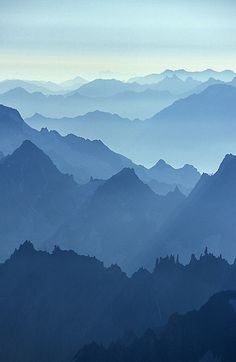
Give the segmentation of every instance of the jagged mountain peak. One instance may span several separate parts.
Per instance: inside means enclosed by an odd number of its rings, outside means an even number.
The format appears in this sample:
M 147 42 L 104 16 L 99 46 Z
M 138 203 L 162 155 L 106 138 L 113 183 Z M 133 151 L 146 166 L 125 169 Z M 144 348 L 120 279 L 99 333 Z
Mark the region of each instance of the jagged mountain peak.
M 1 164 L 0 171 L 0 177 L 5 180 L 11 179 L 11 185 L 17 183 L 17 189 L 19 187 L 26 192 L 30 190 L 30 189 L 37 190 L 45 188 L 50 189 L 56 188 L 60 185 L 66 187 L 74 187 L 75 183 L 72 176 L 67 175 L 60 172 L 48 156 L 32 142 L 26 139 L 19 148 L 15 150 L 12 154 L 4 158 Z
M 13 163 L 20 164 L 18 163 L 22 162 L 26 165 L 29 161 L 32 166 L 34 163 L 37 168 L 39 165 L 39 163 L 42 164 L 42 162 L 49 164 L 56 169 L 56 167 L 47 155 L 39 148 L 32 142 L 29 140 L 24 140 L 20 147 L 15 150 L 12 154 L 12 155 L 8 157 L 8 161 L 7 162 L 12 164 Z
M 138 177 L 135 172 L 133 168 L 130 168 L 126 167 L 106 181 L 103 187 L 106 188 L 112 189 L 114 187 L 115 190 L 118 186 L 118 188 L 122 188 L 124 190 L 128 190 L 133 188 L 131 187 L 142 187 L 146 189 L 146 188 L 150 188 L 142 182 Z
M 227 154 L 224 158 L 220 165 L 218 170 L 216 174 L 218 175 L 223 173 L 228 172 L 232 173 L 232 172 L 236 173 L 236 156 L 235 156 L 232 154 Z
M 172 169 L 172 165 L 171 167 L 165 160 L 161 159 L 159 160 L 158 160 L 154 166 L 149 169 L 152 170 L 157 170 Z
M 27 240 L 18 247 L 20 248 L 15 249 L 15 251 L 12 257 L 24 256 L 31 257 L 29 256 L 38 253 L 34 247 L 33 243 L 30 241 Z

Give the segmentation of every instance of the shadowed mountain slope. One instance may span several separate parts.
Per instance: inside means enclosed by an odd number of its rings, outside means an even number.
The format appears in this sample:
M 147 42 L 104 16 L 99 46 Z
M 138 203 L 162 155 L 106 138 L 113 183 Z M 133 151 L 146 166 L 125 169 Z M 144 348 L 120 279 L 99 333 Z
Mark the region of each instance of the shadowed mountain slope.
M 96 190 L 89 203 L 82 208 L 74 218 L 66 225 L 62 226 L 51 240 L 50 243 L 58 243 L 64 247 L 69 247 L 83 254 L 93 255 L 102 260 L 108 265 L 112 263 L 118 263 L 125 271 L 132 272 L 138 267 L 142 265 L 137 257 L 147 246 L 147 242 L 160 227 L 167 218 L 183 202 L 184 197 L 178 189 L 166 196 L 161 196 L 157 195 L 137 177 L 133 169 L 126 168 L 109 179 Z
M 216 173 L 211 176 L 203 174 L 199 182 L 189 196 L 183 203 L 181 209 L 164 224 L 149 252 L 150 259 L 154 249 L 164 255 L 169 252 L 179 253 L 186 259 L 191 251 L 199 253 L 206 244 L 216 253 L 221 253 L 231 260 L 236 253 L 235 235 L 236 235 L 235 217 L 236 213 L 236 195 L 235 191 L 236 175 L 236 157 L 232 155 L 227 155 L 224 159 Z
M 56 231 L 58 227 L 74 213 L 76 209 L 76 193 L 78 187 L 71 176 L 60 173 L 49 157 L 29 141 L 24 141 L 22 145 L 11 155 L 4 158 L 0 164 L 0 188 L 1 200 L 0 207 L 1 221 L 0 219 L 1 260 L 10 254 L 8 252 L 14 250 L 14 247 L 18 245 L 19 241 L 26 238 L 34 238 L 38 245 L 42 245 L 42 241 L 46 239 L 49 235 Z
M 236 332 L 236 315 L 235 311 L 236 299 L 236 291 L 227 291 L 215 295 L 198 311 L 193 311 L 183 315 L 176 314 L 171 317 L 166 327 L 158 334 L 149 329 L 141 338 L 137 338 L 131 343 L 121 345 L 120 342 L 111 344 L 107 349 L 95 343 L 86 346 L 78 352 L 74 360 L 76 362 L 91 362 L 95 360 L 99 362 L 108 362 L 112 361 L 123 362 L 141 362 L 145 361 L 156 362 L 234 362 L 236 351 L 234 340 Z
M 107 343 L 120 337 L 124 336 L 125 332 L 132 330 L 139 336 L 144 333 L 147 328 L 155 328 L 166 323 L 170 315 L 176 311 L 182 313 L 199 307 L 214 293 L 227 287 L 235 288 L 236 282 L 235 264 L 231 266 L 221 258 L 216 258 L 210 254 L 206 254 L 198 260 L 193 257 L 191 263 L 185 266 L 181 264 L 172 257 L 158 260 L 153 274 L 141 269 L 129 279 L 116 265 L 106 269 L 97 259 L 78 255 L 71 251 L 62 251 L 56 246 L 52 254 L 35 250 L 30 242 L 25 242 L 6 262 L 0 265 L 0 287 L 1 293 L 0 304 L 1 308 L 0 323 L 0 360 L 5 361 L 64 362 L 72 360 L 78 349 L 84 344 L 92 341 Z M 168 339 L 174 336 L 166 328 Z M 178 338 L 172 346 L 175 350 L 178 345 Z M 222 309 L 217 316 L 225 317 Z M 91 361 L 99 361 L 97 356 Z M 204 320 L 211 315 L 204 315 Z M 192 339 L 192 333 L 187 329 L 188 332 Z M 205 327 L 213 325 L 209 322 Z
M 78 182 L 85 182 L 89 180 L 92 175 L 95 178 L 107 178 L 121 170 L 124 167 L 129 167 L 133 165 L 131 161 L 123 156 L 112 151 L 100 141 L 96 140 L 92 141 L 70 134 L 64 137 L 55 131 L 49 131 L 45 129 L 38 131 L 27 125 L 16 110 L 4 106 L 0 106 L 0 135 L 1 151 L 5 154 L 12 153 L 26 139 L 30 140 L 50 156 L 51 159 L 62 172 L 73 174 L 75 178 Z

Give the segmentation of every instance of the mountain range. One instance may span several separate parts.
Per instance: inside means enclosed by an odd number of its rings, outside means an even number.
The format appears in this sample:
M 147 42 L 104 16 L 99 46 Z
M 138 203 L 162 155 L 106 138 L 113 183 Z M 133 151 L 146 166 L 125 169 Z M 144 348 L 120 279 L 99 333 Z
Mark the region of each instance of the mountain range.
M 146 240 L 151 239 L 160 226 L 167 218 L 184 200 L 184 196 L 177 190 L 164 196 L 157 195 L 135 175 L 134 170 L 126 168 L 106 181 L 92 180 L 86 185 L 81 187 L 74 181 L 72 176 L 62 174 L 52 162 L 48 156 L 31 142 L 27 140 L 10 155 L 4 158 L 0 164 L 0 182 L 1 204 L 0 241 L 1 259 L 5 259 L 18 244 L 19 240 L 34 239 L 37 246 L 49 249 L 56 243 L 66 248 L 77 250 L 82 254 L 87 254 L 98 257 L 108 265 L 117 262 L 128 271 L 133 271 L 140 265 L 135 262 L 135 255 L 141 252 Z
M 203 91 L 178 100 L 154 116 L 144 121 L 122 119 L 115 115 L 111 115 L 98 112 L 88 114 L 82 117 L 57 119 L 49 119 L 36 115 L 26 121 L 31 125 L 37 127 L 48 124 L 52 128 L 57 128 L 65 134 L 72 132 L 91 139 L 98 138 L 110 147 L 118 152 L 123 154 L 138 164 L 150 165 L 155 163 L 157 159 L 164 159 L 174 165 L 179 167 L 179 159 L 185 164 L 193 163 L 198 169 L 203 170 L 215 171 L 226 153 L 235 153 L 235 142 L 234 138 L 236 109 L 236 90 L 234 86 L 223 84 L 213 84 Z
M 100 141 L 96 140 L 92 141 L 70 134 L 63 137 L 57 132 L 53 130 L 54 123 L 53 122 L 51 132 L 44 128 L 39 131 L 35 130 L 25 123 L 17 111 L 0 105 L 0 132 L 1 150 L 6 154 L 11 153 L 26 139 L 30 140 L 50 156 L 52 160 L 61 172 L 72 174 L 77 182 L 82 183 L 88 182 L 91 176 L 94 178 L 106 179 L 123 169 L 125 167 L 129 167 L 134 168 L 140 178 L 146 183 L 153 184 L 155 192 L 165 194 L 173 190 L 177 186 L 186 194 L 193 188 L 200 176 L 196 169 L 192 168 L 192 180 L 191 184 L 185 184 L 183 176 L 180 182 L 172 182 L 173 178 L 169 179 L 167 174 L 165 179 L 162 178 L 162 184 L 158 179 L 157 172 L 154 177 L 152 171 L 149 177 L 149 170 L 141 166 L 136 165 L 132 161 L 121 155 L 113 152 Z M 81 124 L 87 125 L 90 121 L 97 125 L 96 130 L 101 129 L 110 122 L 110 115 L 97 112 L 94 114 L 90 114 L 78 120 Z M 123 121 L 115 114 L 112 118 L 110 131 L 111 133 L 113 127 Z M 128 120 L 123 120 L 124 127 L 131 122 Z M 172 171 L 177 174 L 182 171 L 172 169 Z M 186 178 L 189 177 L 186 172 Z M 179 181 L 177 176 L 176 181 Z
M 29 80 L 11 79 L 0 81 L 0 93 L 4 93 L 16 88 L 20 87 L 31 93 L 36 92 L 42 92 L 43 94 L 64 93 L 71 91 L 76 88 L 80 87 L 81 86 L 87 82 L 86 80 L 78 76 L 74 79 L 62 82 L 63 83 L 56 83 L 48 81 L 35 81 Z
M 108 362 L 112 361 L 123 362 L 141 362 L 145 361 L 156 362 L 217 362 L 234 362 L 236 351 L 234 340 L 236 329 L 236 316 L 235 312 L 236 298 L 236 291 L 225 291 L 217 294 L 211 297 L 210 300 L 197 311 L 194 310 L 184 315 L 174 314 L 170 319 L 167 325 L 159 332 L 150 329 L 140 338 L 133 338 L 133 340 L 124 342 L 120 341 L 114 342 L 107 348 L 95 343 L 86 346 L 75 355 L 74 362 L 91 362 L 95 360 L 101 362 Z
M 162 80 L 167 77 L 171 77 L 176 76 L 181 79 L 184 80 L 188 79 L 190 77 L 198 81 L 206 81 L 210 78 L 213 78 L 227 82 L 231 81 L 236 75 L 236 73 L 231 70 L 217 71 L 211 69 L 207 69 L 203 71 L 189 71 L 182 69 L 178 69 L 180 70 L 165 70 L 164 72 L 160 73 L 152 74 L 141 77 L 134 77 L 129 80 L 131 82 L 136 82 L 142 84 L 149 84 L 155 83 Z
M 94 258 L 78 255 L 72 251 L 63 251 L 56 246 L 51 254 L 41 251 L 36 251 L 30 242 L 26 242 L 12 254 L 9 259 L 0 265 L 0 287 L 1 293 L 0 304 L 1 308 L 0 321 L 0 360 L 5 361 L 63 362 L 72 360 L 78 350 L 85 344 L 93 341 L 106 344 L 119 338 L 124 341 L 126 345 L 133 340 L 135 335 L 140 336 L 150 327 L 159 333 L 159 328 L 167 323 L 168 319 L 174 312 L 185 313 L 193 309 L 200 308 L 212 294 L 228 288 L 235 288 L 236 278 L 235 264 L 229 265 L 224 259 L 215 257 L 207 252 L 198 259 L 193 256 L 191 262 L 185 266 L 173 257 L 158 260 L 152 273 L 142 269 L 129 278 L 115 265 L 105 268 L 101 262 Z M 177 327 L 182 317 L 172 317 L 170 323 Z M 212 309 L 212 312 L 219 311 L 218 316 L 224 318 L 223 309 Z M 210 320 L 212 313 L 203 314 L 203 321 Z M 195 328 L 190 334 L 191 326 L 196 325 L 188 322 L 191 341 Z M 204 324 L 204 328 L 213 328 L 213 324 Z M 173 347 L 178 345 L 179 338 L 176 338 Z M 162 334 L 169 330 L 169 323 Z M 99 360 L 96 356 L 92 361 Z M 84 355 L 80 354 L 80 361 Z
M 54 233 L 60 225 L 73 215 L 76 209 L 76 193 L 78 187 L 71 176 L 60 173 L 49 157 L 29 141 L 24 141 L 21 147 L 8 156 L 3 159 L 0 164 L 0 192 L 1 196 L 0 211 L 1 216 L 0 223 L 0 242 L 1 260 L 7 257 L 12 250 L 19 245 L 19 241 L 28 238 L 33 238 L 38 246 L 42 246 L 42 242 L 50 235 Z
M 236 252 L 235 237 L 236 231 L 235 226 L 236 204 L 235 186 L 236 178 L 236 156 L 231 155 L 227 155 L 224 159 L 216 173 L 211 176 L 204 174 L 187 199 L 183 202 L 182 207 L 177 213 L 173 215 L 161 229 L 150 247 L 148 259 L 150 261 L 154 250 L 164 255 L 170 251 L 175 254 L 180 253 L 181 257 L 187 260 L 191 252 L 200 253 L 203 248 L 207 246 L 217 254 L 221 253 L 230 260 L 234 259 Z
M 38 91 L 31 93 L 22 87 L 18 87 L 10 90 L 0 95 L 0 102 L 5 105 L 11 107 L 16 108 L 20 111 L 24 118 L 32 116 L 35 113 L 41 113 L 43 109 L 43 114 L 48 117 L 59 117 L 63 116 L 72 117 L 97 110 L 116 113 L 124 117 L 128 117 L 132 119 L 139 117 L 144 119 L 151 116 L 160 110 L 173 103 L 177 98 L 168 91 L 164 91 L 145 89 L 140 92 L 129 90 L 125 82 L 121 93 L 112 93 L 108 96 L 101 95 L 105 92 L 103 83 L 108 81 L 101 81 L 100 90 L 97 91 L 97 97 L 84 95 L 81 90 L 70 92 L 67 94 L 44 94 Z M 112 90 L 117 81 L 111 81 L 114 83 L 111 87 Z
M 39 83 L 20 81 L 4 81 L 5 92 L 0 93 L 0 102 L 8 106 L 13 107 L 18 109 L 24 117 L 30 117 L 37 113 L 42 113 L 46 117 L 56 118 L 61 116 L 68 117 L 73 117 L 98 110 L 103 112 L 116 113 L 123 118 L 138 119 L 144 120 L 151 117 L 181 98 L 185 98 L 190 95 L 199 93 L 205 90 L 211 85 L 221 84 L 234 86 L 234 81 L 226 82 L 212 78 L 204 82 L 197 81 L 190 77 L 184 80 L 174 75 L 163 78 L 158 83 L 150 84 L 127 83 L 112 79 L 97 79 L 87 83 L 72 91 L 51 92 L 44 89 L 44 85 Z
M 106 265 L 117 263 L 125 271 L 131 273 L 141 266 L 138 256 L 144 252 L 147 248 L 147 243 L 153 236 L 164 222 L 182 203 L 185 198 L 178 189 L 169 193 L 165 196 L 160 196 L 155 193 L 137 177 L 133 169 L 125 168 L 117 174 L 113 176 L 98 187 L 87 204 L 82 207 L 73 218 L 62 226 L 50 240 L 50 244 L 54 245 L 56 243 L 62 247 L 78 251 L 80 254 L 96 256 L 100 260 L 104 261 Z
M 24 122 L 19 113 L 15 110 L 4 106 L 0 106 L 0 136 L 1 150 L 5 155 L 11 153 L 20 146 L 24 140 L 30 140 L 49 155 L 52 160 L 62 172 L 73 174 L 75 178 L 78 182 L 85 182 L 89 180 L 92 175 L 95 178 L 107 178 L 119 171 L 124 167 L 128 167 L 132 166 L 132 162 L 123 156 L 113 152 L 100 141 L 96 140 L 92 141 L 70 134 L 64 137 L 55 131 L 48 131 L 46 128 L 41 130 L 40 132 L 30 127 Z
M 209 69 L 202 72 L 189 72 L 184 70 L 168 71 L 124 82 L 113 79 L 99 79 L 89 82 L 79 77 L 62 83 L 12 80 L 0 83 L 0 91 L 5 88 L 7 92 L 0 94 L 0 101 L 10 104 L 15 102 L 25 114 L 39 112 L 24 120 L 16 109 L 0 104 L 0 361 L 9 362 L 95 362 L 235 362 L 236 310 L 236 223 L 236 169 L 235 142 L 236 92 L 235 73 L 231 71 L 216 72 Z M 212 173 L 201 174 L 191 163 Z

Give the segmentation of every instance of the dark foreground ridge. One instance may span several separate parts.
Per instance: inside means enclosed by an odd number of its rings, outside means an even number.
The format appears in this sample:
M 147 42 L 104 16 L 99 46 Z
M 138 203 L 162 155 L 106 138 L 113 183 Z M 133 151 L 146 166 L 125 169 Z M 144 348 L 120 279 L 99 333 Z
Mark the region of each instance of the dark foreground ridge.
M 159 333 L 149 330 L 140 338 L 135 338 L 133 342 L 128 344 L 112 343 L 107 349 L 100 345 L 93 343 L 84 347 L 75 357 L 74 362 L 108 362 L 112 361 L 121 362 L 196 362 L 204 361 L 208 362 L 212 361 L 231 362 L 235 362 L 236 350 L 235 338 L 236 332 L 236 291 L 227 291 L 215 295 L 198 311 L 193 311 L 184 315 L 174 314 L 170 319 L 167 325 Z
M 6 262 L 0 265 L 0 361 L 6 361 L 63 362 L 72 360 L 78 350 L 84 345 L 93 342 L 107 344 L 125 335 L 131 330 L 139 337 L 149 328 L 154 329 L 164 325 L 174 312 L 185 313 L 193 309 L 201 307 L 213 293 L 228 289 L 235 289 L 236 283 L 236 263 L 231 265 L 221 257 L 216 257 L 206 251 L 198 260 L 194 255 L 189 264 L 184 266 L 173 256 L 159 259 L 152 273 L 141 269 L 130 278 L 116 265 L 106 268 L 98 259 L 85 256 L 80 256 L 72 251 L 64 251 L 57 247 L 50 253 L 43 251 L 36 251 L 31 242 L 25 242 Z

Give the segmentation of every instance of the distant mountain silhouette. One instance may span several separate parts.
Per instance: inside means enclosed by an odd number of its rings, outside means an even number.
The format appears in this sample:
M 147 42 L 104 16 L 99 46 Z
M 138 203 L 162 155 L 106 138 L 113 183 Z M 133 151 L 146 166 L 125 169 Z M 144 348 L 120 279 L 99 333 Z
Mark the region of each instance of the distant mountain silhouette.
M 86 343 L 94 341 L 98 343 L 108 343 L 124 336 L 131 330 L 137 335 L 143 334 L 147 328 L 155 329 L 165 324 L 170 316 L 175 312 L 182 313 L 201 307 L 212 294 L 227 288 L 235 288 L 236 282 L 236 264 L 229 265 L 225 260 L 206 253 L 199 259 L 193 256 L 191 262 L 185 266 L 173 257 L 169 257 L 158 260 L 152 273 L 140 268 L 130 279 L 115 265 L 105 269 L 101 262 L 96 259 L 85 256 L 80 256 L 71 251 L 63 251 L 56 246 L 51 254 L 40 251 L 36 251 L 30 242 L 25 242 L 6 262 L 0 265 L 1 312 L 0 317 L 0 361 L 6 361 L 63 362 L 72 360 L 78 350 Z M 168 325 L 164 330 L 172 340 L 175 349 L 179 339 L 175 339 L 168 329 L 173 325 L 177 328 L 182 317 L 172 317 Z M 202 315 L 204 323 L 204 332 L 208 333 L 208 328 L 212 328 L 210 335 L 217 330 L 209 313 Z M 216 308 L 212 316 L 228 323 L 223 309 Z M 194 331 L 199 332 L 194 320 L 194 329 L 186 329 L 190 340 Z M 191 351 L 186 340 L 182 346 Z M 225 333 L 221 323 L 220 330 Z M 91 361 L 100 361 L 97 357 Z M 191 325 L 186 321 L 186 327 Z M 179 331 L 177 336 L 182 336 Z
M 0 158 L 1 160 L 4 156 L 4 155 L 0 150 Z
M 159 334 L 150 329 L 140 338 L 136 338 L 133 342 L 121 345 L 121 342 L 113 343 L 106 349 L 102 346 L 95 343 L 86 346 L 78 352 L 74 359 L 75 362 L 94 362 L 92 361 L 107 362 L 113 361 L 122 362 L 140 362 L 147 361 L 154 362 L 158 361 L 165 362 L 187 362 L 191 361 L 202 362 L 215 362 L 219 361 L 224 362 L 235 362 L 236 349 L 234 339 L 236 332 L 236 316 L 235 312 L 236 298 L 236 291 L 226 291 L 215 295 L 198 311 L 193 311 L 183 315 L 174 314 L 166 325 Z
M 50 94 L 51 92 L 47 87 L 39 84 L 37 84 L 31 81 L 15 80 L 5 80 L 0 82 L 0 93 L 5 93 L 12 90 L 16 88 L 22 88 L 28 92 L 32 93 L 35 92 L 40 92 L 44 94 Z
M 48 157 L 30 141 L 24 141 L 21 147 L 10 156 L 5 157 L 0 164 L 0 191 L 1 197 L 0 212 L 1 216 L 0 225 L 0 240 L 1 260 L 7 256 L 18 244 L 20 240 L 33 237 L 39 245 L 51 234 L 55 232 L 59 226 L 69 218 L 76 209 L 76 192 L 78 187 L 71 176 L 61 174 L 56 167 Z
M 124 122 L 123 120 L 115 125 L 107 119 L 103 123 L 102 127 L 96 126 L 96 120 L 93 123 L 83 122 L 81 118 L 76 125 L 76 120 L 70 120 L 66 125 L 66 118 L 62 121 L 58 121 L 58 127 L 65 129 L 72 127 L 74 132 L 80 134 L 84 137 L 95 138 L 99 138 L 110 147 L 123 154 L 137 163 L 148 164 L 156 162 L 157 157 L 164 159 L 174 165 L 179 165 L 179 159 L 184 163 L 193 163 L 198 169 L 205 170 L 215 171 L 220 161 L 226 153 L 234 153 L 235 149 L 234 134 L 236 130 L 234 121 L 236 114 L 236 94 L 235 87 L 225 84 L 215 84 L 208 87 L 199 94 L 199 90 L 195 89 L 196 93 L 177 101 L 154 116 L 150 119 L 145 121 Z M 44 122 L 50 124 L 50 120 L 45 119 Z M 216 151 L 211 152 L 212 148 Z M 212 80 L 208 82 L 211 84 Z
M 46 127 L 50 130 L 56 130 L 61 133 L 65 135 L 71 133 L 92 139 L 100 139 L 99 135 L 104 137 L 104 133 L 120 133 L 126 131 L 132 127 L 132 122 L 128 119 L 119 117 L 117 114 L 113 114 L 105 112 L 98 111 L 94 111 L 81 116 L 78 116 L 74 118 L 70 118 L 66 117 L 58 119 L 48 118 L 36 113 L 34 116 L 25 120 L 30 126 L 39 130 L 42 128 Z
M 78 89 L 68 93 L 64 90 L 50 94 L 45 94 L 37 92 L 27 92 L 24 87 L 19 87 L 12 89 L 0 95 L 0 102 L 5 105 L 16 108 L 20 111 L 24 118 L 29 117 L 36 113 L 42 113 L 47 117 L 62 117 L 60 116 L 72 117 L 97 110 L 114 113 L 116 113 L 123 117 L 128 117 L 132 119 L 136 118 L 140 118 L 144 119 L 151 116 L 174 102 L 178 98 L 167 91 L 152 90 L 147 86 L 141 86 L 137 84 L 129 84 L 114 80 L 97 80 L 84 85 Z
M 174 74 L 174 75 L 170 77 L 168 76 L 156 83 L 149 85 L 150 88 L 153 89 L 161 91 L 168 91 L 172 94 L 177 95 L 186 94 L 184 93 L 189 92 L 196 88 L 196 87 L 201 85 L 201 82 L 193 79 L 194 78 L 189 77 L 184 80 L 180 79 L 177 75 Z
M 85 182 L 89 180 L 92 175 L 95 178 L 107 178 L 121 170 L 123 167 L 130 166 L 134 164 L 128 159 L 120 155 L 113 152 L 100 141 L 91 141 L 72 135 L 62 136 L 58 133 L 54 131 L 50 131 L 43 129 L 39 132 L 27 125 L 16 110 L 4 106 L 0 106 L 0 137 L 1 151 L 5 154 L 12 153 L 25 139 L 29 139 L 50 156 L 51 159 L 62 172 L 73 174 L 75 178 L 78 182 Z
M 217 172 L 212 176 L 208 176 L 207 174 L 203 174 L 200 180 L 190 195 L 182 205 L 182 209 L 167 222 L 156 238 L 154 245 L 150 249 L 149 256 L 152 260 L 153 250 L 164 253 L 164 255 L 170 251 L 179 254 L 188 259 L 189 252 L 193 251 L 198 253 L 203 249 L 204 245 L 208 245 L 216 253 L 221 253 L 229 259 L 232 259 L 236 253 L 236 248 L 234 240 L 236 233 L 235 221 L 236 207 L 236 195 L 234 186 L 236 181 L 236 156 L 231 155 L 227 155 L 221 164 Z
M 150 178 L 158 180 L 160 182 L 168 184 L 181 185 L 190 190 L 194 187 L 199 180 L 200 176 L 200 173 L 191 165 L 187 165 L 187 164 L 181 168 L 177 169 L 176 169 L 169 165 L 163 160 L 159 160 L 152 168 L 148 169 L 148 175 Z
M 138 91 L 142 88 L 137 84 L 131 84 L 131 85 L 115 79 L 96 79 L 80 87 L 77 91 L 79 94 L 84 96 L 91 97 L 105 97 L 114 95 L 129 90 Z
M 177 101 L 172 105 L 157 114 L 144 124 L 142 135 L 136 137 L 136 142 L 142 150 L 142 156 L 139 152 L 138 147 L 133 150 L 137 158 L 139 154 L 141 159 L 149 157 L 155 152 L 161 154 L 161 158 L 165 159 L 174 164 L 179 159 L 186 163 L 193 163 L 197 168 L 215 171 L 220 161 L 226 153 L 234 153 L 235 148 L 234 139 L 236 109 L 235 105 L 236 97 L 236 88 L 228 85 L 221 84 L 211 86 L 199 94 L 195 94 L 183 99 Z M 214 148 L 215 150 L 214 155 L 210 150 Z M 131 158 L 131 154 L 125 153 Z
M 227 120 L 231 120 L 235 113 L 235 105 L 236 89 L 231 86 L 223 84 L 217 84 L 209 87 L 198 95 L 193 95 L 187 98 L 176 101 L 174 104 L 162 111 L 152 118 L 151 121 L 162 121 L 166 120 L 170 121 L 175 120 L 175 122 L 178 120 L 189 120 L 190 116 L 192 121 L 196 120 L 199 121 L 203 121 L 207 119 L 208 121 Z
M 56 129 L 63 134 L 70 132 L 92 138 L 102 138 L 110 144 L 115 144 L 118 136 L 122 140 L 124 135 L 131 133 L 135 122 L 138 128 L 142 126 L 140 121 L 131 121 L 128 119 L 124 119 L 115 114 L 111 114 L 97 111 L 71 119 L 70 118 L 54 119 L 46 118 L 36 113 L 32 118 L 25 120 L 29 125 L 38 129 L 40 129 L 47 125 L 50 130 Z M 201 176 L 194 167 L 186 165 L 182 168 L 176 169 L 166 164 L 165 170 L 157 165 L 149 169 L 135 165 L 129 165 L 134 168 L 138 175 L 144 182 L 149 184 L 152 189 L 157 193 L 162 194 L 166 194 L 170 191 L 174 190 L 177 185 L 184 194 L 189 193 Z
M 87 82 L 86 80 L 80 77 L 76 77 L 76 78 L 71 80 L 65 81 L 61 83 L 56 83 L 48 81 L 40 81 L 28 80 L 12 79 L 4 80 L 0 82 L 0 93 L 4 93 L 19 87 L 22 88 L 28 92 L 32 93 L 35 92 L 40 92 L 44 94 L 63 93 L 73 90 L 79 87 Z
M 65 247 L 69 247 L 83 254 L 95 256 L 103 261 L 108 265 L 112 263 L 118 263 L 125 271 L 132 272 L 142 265 L 137 257 L 143 250 L 147 248 L 147 243 L 153 236 L 167 218 L 185 199 L 178 189 L 164 197 L 157 195 L 137 177 L 133 169 L 125 168 L 108 180 L 96 190 L 88 205 L 77 214 L 67 225 L 63 225 L 51 240 L 52 245 L 56 242 L 61 246 Z
M 85 97 L 80 94 L 80 89 L 67 97 L 66 102 L 72 103 L 71 109 L 81 114 L 81 108 L 85 112 L 97 110 L 113 113 L 116 113 L 123 117 L 133 119 L 145 119 L 148 117 L 170 105 L 177 99 L 177 96 L 172 94 L 170 91 L 162 90 L 155 90 L 155 87 L 145 86 L 146 85 L 137 87 L 137 84 L 132 84 L 132 86 L 126 83 L 122 83 L 118 88 L 120 87 L 120 92 L 115 94 L 117 86 L 110 89 L 110 95 L 102 96 L 98 94 L 104 94 L 102 90 L 98 91 L 96 86 L 94 91 L 98 96 Z M 80 108 L 77 107 L 79 103 Z M 105 93 L 109 91 L 109 88 Z M 135 89 L 140 87 L 140 89 Z
M 24 139 L 28 139 L 30 130 L 31 130 L 29 126 L 24 122 L 17 110 L 0 105 L 0 137 L 1 151 L 6 155 L 14 151 L 18 147 L 19 147 Z M 32 130 L 32 134 L 36 131 Z
M 158 82 L 162 80 L 166 77 L 171 77 L 176 76 L 183 80 L 185 80 L 190 77 L 198 81 L 206 82 L 209 78 L 213 78 L 224 81 L 230 81 L 235 77 L 235 73 L 234 72 L 230 70 L 226 70 L 219 72 L 211 69 L 207 69 L 203 71 L 187 71 L 183 69 L 178 69 L 180 70 L 166 70 L 163 72 L 159 74 L 151 74 L 146 76 L 140 77 L 135 77 L 130 79 L 129 81 L 132 82 L 136 82 L 141 84 L 145 84 L 150 83 L 150 84 Z
M 77 88 L 87 83 L 88 81 L 83 78 L 79 76 L 78 76 L 73 79 L 64 81 L 60 83 L 59 84 L 59 88 L 64 89 L 72 90 Z
M 231 85 L 231 81 L 230 83 L 226 83 L 221 80 L 220 80 L 213 78 L 209 78 L 206 82 L 202 82 L 201 84 L 196 87 L 192 89 L 188 92 L 186 92 L 186 96 L 194 93 L 198 94 L 204 91 L 210 86 L 221 84 L 224 84 Z

